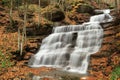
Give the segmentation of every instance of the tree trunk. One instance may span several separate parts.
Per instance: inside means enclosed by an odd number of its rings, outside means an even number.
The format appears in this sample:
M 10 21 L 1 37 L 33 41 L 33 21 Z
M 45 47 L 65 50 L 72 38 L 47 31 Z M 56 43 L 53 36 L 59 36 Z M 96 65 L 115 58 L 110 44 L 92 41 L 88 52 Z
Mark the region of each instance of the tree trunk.
M 24 47 L 23 43 L 24 45 L 24 40 L 25 36 L 24 35 L 24 31 L 22 34 L 22 38 L 20 46 L 20 56 L 24 55 L 23 54 L 23 45 Z
M 117 0 L 115 0 L 115 4 L 116 14 L 118 10 L 117 9 Z
M 22 39 L 20 41 L 20 54 L 22 57 L 23 53 L 22 55 L 23 51 L 23 47 L 26 43 L 26 37 L 27 39 L 26 30 L 27 18 L 27 13 L 28 5 L 27 0 L 23 0 L 24 11 L 23 9 L 24 13 L 24 20 L 23 24 L 24 22 L 22 34 Z M 24 44 L 24 45 L 23 46 L 23 44 Z
M 20 42 L 21 44 L 20 39 L 20 29 L 18 29 L 18 50 L 20 50 Z
M 26 30 L 27 18 L 27 9 L 28 7 L 27 0 L 25 0 L 24 3 L 24 27 L 23 27 L 24 39 L 24 40 L 26 44 L 26 39 L 27 35 L 26 34 Z
M 40 27 L 40 19 L 41 13 L 40 12 L 40 8 L 41 4 L 40 6 L 40 0 L 39 1 L 39 6 L 38 17 L 38 27 Z
M 10 23 L 10 27 L 12 27 L 12 14 L 13 4 L 13 0 L 10 0 L 10 10 L 9 15 Z

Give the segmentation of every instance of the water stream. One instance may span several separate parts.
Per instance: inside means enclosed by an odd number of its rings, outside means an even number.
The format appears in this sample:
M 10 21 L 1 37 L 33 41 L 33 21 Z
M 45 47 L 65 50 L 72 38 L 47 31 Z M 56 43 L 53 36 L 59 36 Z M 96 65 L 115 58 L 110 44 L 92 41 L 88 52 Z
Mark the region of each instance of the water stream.
M 39 67 L 43 66 L 50 67 L 61 68 L 66 71 L 80 73 L 80 74 L 84 74 L 87 73 L 88 66 L 89 62 L 89 59 L 90 55 L 95 53 L 98 52 L 101 47 L 102 42 L 103 38 L 103 29 L 100 23 L 104 23 L 108 22 L 112 20 L 112 17 L 109 15 L 110 11 L 111 10 L 108 9 L 104 10 L 100 10 L 104 13 L 102 14 L 96 15 L 91 17 L 89 22 L 84 23 L 80 25 L 72 25 L 62 26 L 58 26 L 53 29 L 53 33 L 49 35 L 49 36 L 44 39 L 43 38 L 42 44 L 38 52 L 33 56 L 31 58 L 29 61 L 29 66 L 32 67 Z

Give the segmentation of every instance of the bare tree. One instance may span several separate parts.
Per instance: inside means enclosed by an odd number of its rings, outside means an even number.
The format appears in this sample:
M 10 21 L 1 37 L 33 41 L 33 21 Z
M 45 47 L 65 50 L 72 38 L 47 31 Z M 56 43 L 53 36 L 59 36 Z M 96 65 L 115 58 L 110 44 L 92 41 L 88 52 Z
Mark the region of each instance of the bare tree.
M 23 13 L 24 13 L 24 21 L 23 21 L 23 28 L 22 28 L 22 33 L 18 27 L 18 50 L 20 50 L 20 54 L 22 56 L 23 55 L 23 47 L 24 47 L 24 45 L 26 44 L 26 37 L 28 36 L 26 35 L 26 25 L 27 25 L 27 11 L 28 11 L 28 1 L 26 0 L 21 1 L 23 2 L 23 7 L 24 7 L 24 10 L 23 10 L 24 12 Z M 19 9 L 19 8 L 18 8 Z M 19 10 L 18 11 L 19 11 Z
M 9 15 L 10 23 L 10 27 L 12 27 L 13 21 L 12 23 L 12 18 L 13 6 L 13 0 L 10 0 L 10 8 Z
M 20 50 L 20 29 L 18 27 L 18 50 Z
M 41 5 L 40 4 L 41 1 L 39 0 L 39 6 L 38 17 L 38 25 L 40 28 L 40 15 L 41 17 L 40 9 Z
M 23 32 L 24 38 L 26 43 L 26 37 L 27 37 L 26 33 L 26 29 L 27 19 L 27 11 L 28 5 L 27 0 L 24 0 L 24 21 Z
M 120 12 L 119 11 L 118 8 L 119 10 L 119 2 L 118 4 L 119 0 L 115 0 L 115 5 L 116 13 Z

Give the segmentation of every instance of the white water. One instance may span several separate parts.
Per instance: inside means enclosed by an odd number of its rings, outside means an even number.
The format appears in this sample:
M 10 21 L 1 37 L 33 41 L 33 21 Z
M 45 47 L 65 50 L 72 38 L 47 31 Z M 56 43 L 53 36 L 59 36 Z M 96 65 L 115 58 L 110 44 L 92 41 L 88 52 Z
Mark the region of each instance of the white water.
M 112 20 L 112 18 L 109 14 L 109 10 L 103 10 L 104 14 L 97 15 L 93 16 L 90 18 L 90 22 L 84 23 L 81 25 L 76 25 L 60 26 L 56 27 L 53 29 L 53 33 L 47 37 L 42 41 L 42 44 L 39 51 L 33 56 L 32 57 L 29 62 L 29 66 L 34 67 L 39 67 L 43 66 L 52 67 L 62 68 L 62 69 L 67 71 L 81 73 L 83 74 L 87 72 L 89 60 L 90 55 L 96 53 L 101 47 L 103 36 L 103 30 L 100 24 L 99 23 L 103 22 L 107 22 Z

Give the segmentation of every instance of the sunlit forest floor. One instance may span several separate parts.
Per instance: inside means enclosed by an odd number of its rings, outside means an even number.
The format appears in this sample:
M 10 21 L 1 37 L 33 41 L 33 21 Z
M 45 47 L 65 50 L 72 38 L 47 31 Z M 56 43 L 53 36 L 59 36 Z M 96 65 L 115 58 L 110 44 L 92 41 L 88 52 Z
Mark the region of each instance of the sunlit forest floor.
M 17 29 L 18 27 L 22 27 L 24 25 L 21 25 L 22 20 L 21 18 L 17 18 L 17 11 L 15 10 L 13 10 L 13 18 L 15 21 L 15 25 L 13 28 L 9 28 L 9 19 L 8 8 L 4 7 L 5 6 L 0 5 L 0 49 L 0 80 L 31 80 L 34 75 L 39 76 L 40 74 L 49 72 L 56 71 L 56 69 L 52 68 L 40 67 L 42 68 L 31 68 L 27 66 L 27 63 L 30 57 L 36 53 L 41 45 L 42 39 L 49 35 L 52 31 L 52 29 L 53 23 L 45 20 L 43 17 L 41 22 L 42 28 L 41 26 L 40 30 L 35 29 L 38 18 L 38 14 L 35 12 L 31 13 L 30 11 L 29 13 L 31 17 L 29 19 L 28 26 L 27 24 L 28 30 L 28 32 L 27 41 L 23 49 L 23 55 L 21 56 L 18 50 L 18 34 Z M 112 76 L 117 75 L 117 76 L 120 75 L 120 68 L 120 67 L 116 67 L 120 65 L 120 21 L 120 16 L 114 12 L 113 12 L 110 14 L 116 17 L 117 17 L 112 23 L 108 23 L 111 24 L 106 28 L 104 28 L 104 37 L 103 44 L 101 50 L 97 53 L 92 55 L 91 58 L 88 73 L 90 74 L 89 75 L 86 80 L 110 80 Z M 74 8 L 71 13 L 67 12 L 69 13 L 64 16 L 66 16 L 64 21 L 60 23 L 60 25 L 71 24 L 80 24 L 88 21 L 91 15 L 82 13 L 82 14 L 75 12 Z M 70 76 L 71 75 L 63 75 L 61 76 L 65 79 L 62 80 L 80 80 L 80 77 L 73 79 L 74 78 L 68 79 Z M 44 77 L 43 80 L 55 80 L 59 80 L 57 75 L 57 79 L 56 79 L 55 75 L 56 75 L 55 73 L 53 78 L 50 78 Z M 119 77 L 117 80 L 120 80 L 120 76 Z M 93 5 L 97 7 L 97 5 L 95 4 Z M 28 29 L 32 29 L 33 30 L 30 30 Z M 74 15 L 72 14 L 73 13 L 74 13 Z

